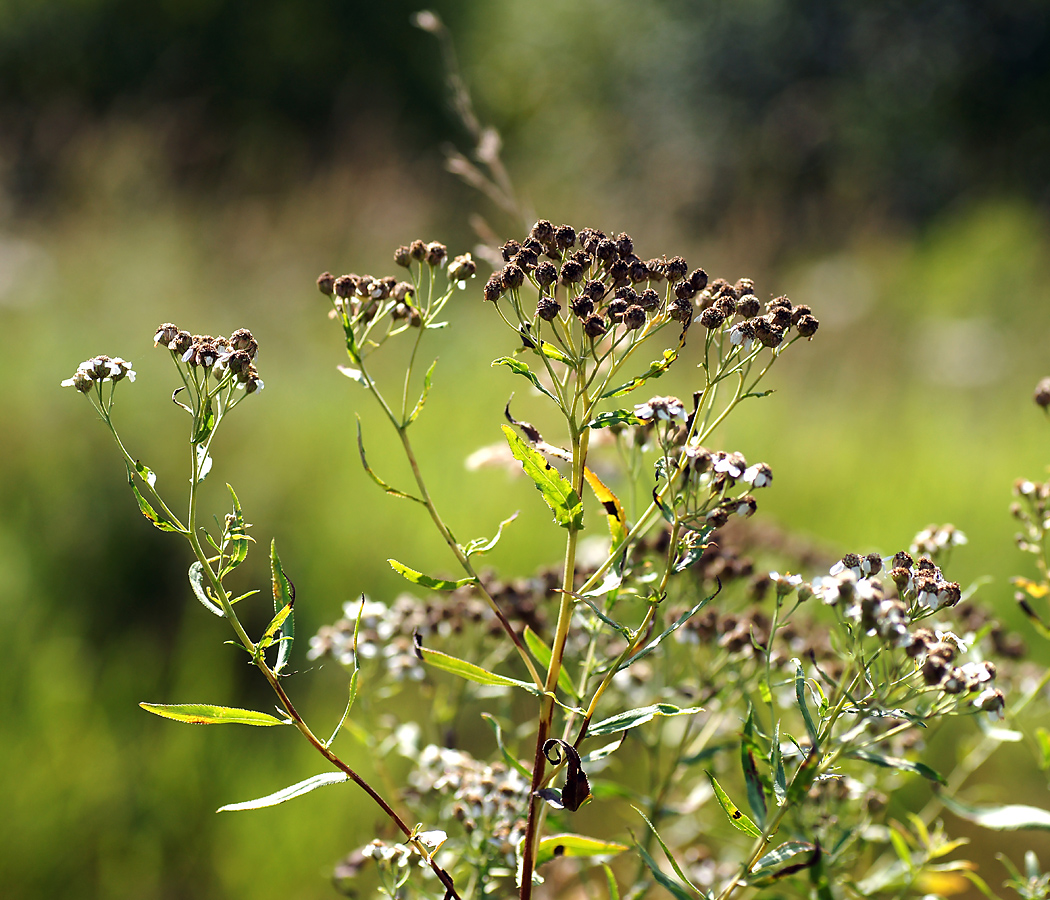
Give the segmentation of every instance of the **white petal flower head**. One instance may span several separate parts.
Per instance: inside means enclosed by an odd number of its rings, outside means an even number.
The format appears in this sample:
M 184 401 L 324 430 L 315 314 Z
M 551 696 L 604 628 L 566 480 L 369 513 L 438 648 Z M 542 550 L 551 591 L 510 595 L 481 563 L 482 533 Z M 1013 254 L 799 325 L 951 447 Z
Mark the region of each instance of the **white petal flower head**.
M 447 833 L 441 830 L 430 830 L 421 832 L 416 835 L 417 840 L 424 846 L 432 852 L 438 849 L 447 839 Z
M 758 463 L 747 468 L 742 475 L 742 480 L 750 484 L 755 488 L 761 488 L 771 484 L 772 478 L 772 471 L 770 466 L 765 463 Z
M 646 424 L 656 420 L 669 421 L 676 419 L 686 420 L 686 412 L 682 401 L 675 397 L 668 396 L 652 397 L 647 403 L 635 405 L 634 414 Z
M 969 648 L 967 642 L 960 638 L 952 631 L 935 630 L 935 635 L 938 642 L 945 642 L 953 644 L 957 648 L 960 653 L 966 653 Z

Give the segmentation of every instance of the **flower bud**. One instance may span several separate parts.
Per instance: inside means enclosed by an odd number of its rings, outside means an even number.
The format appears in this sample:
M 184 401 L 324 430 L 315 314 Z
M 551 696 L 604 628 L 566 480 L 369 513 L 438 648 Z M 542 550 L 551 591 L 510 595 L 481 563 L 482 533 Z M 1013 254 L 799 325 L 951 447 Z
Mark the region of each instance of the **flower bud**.
M 448 276 L 450 281 L 456 282 L 463 281 L 474 276 L 476 272 L 476 265 L 469 253 L 454 258 L 448 269 Z

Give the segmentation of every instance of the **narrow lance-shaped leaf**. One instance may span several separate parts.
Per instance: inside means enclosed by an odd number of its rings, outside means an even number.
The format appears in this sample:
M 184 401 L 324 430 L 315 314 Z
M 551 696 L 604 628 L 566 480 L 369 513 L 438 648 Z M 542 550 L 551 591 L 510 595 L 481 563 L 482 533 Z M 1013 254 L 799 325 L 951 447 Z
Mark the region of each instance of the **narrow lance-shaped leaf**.
M 996 805 L 970 805 L 939 791 L 938 796 L 942 803 L 956 815 L 990 830 L 1004 831 L 1023 830 L 1050 830 L 1050 811 L 1036 807 L 1018 804 Z
M 224 567 L 223 575 L 234 569 L 245 560 L 248 552 L 248 545 L 251 540 L 247 533 L 247 526 L 245 522 L 239 500 L 232 486 L 226 484 L 232 498 L 233 510 L 226 531 L 226 541 L 223 548 L 227 554 L 227 561 Z
M 626 521 L 626 515 L 621 503 L 614 493 L 608 488 L 594 472 L 585 466 L 584 476 L 606 514 L 611 538 L 611 546 L 614 551 L 623 541 L 627 536 Z
M 620 665 L 617 671 L 621 671 L 653 652 L 665 639 L 681 627 L 693 616 L 707 605 L 721 590 L 721 583 L 718 579 L 718 586 L 713 594 L 702 599 L 689 610 L 684 613 L 669 627 L 648 644 L 642 650 Z
M 496 359 L 490 364 L 494 367 L 502 365 L 511 369 L 514 373 L 522 376 L 528 379 L 538 390 L 551 399 L 557 401 L 557 399 L 539 380 L 527 364 L 519 360 L 509 357 L 504 356 Z
M 764 787 L 758 772 L 754 754 L 755 742 L 754 738 L 753 709 L 749 709 L 749 714 L 746 721 L 740 747 L 741 761 L 750 809 L 759 827 L 764 827 L 767 811 L 767 807 Z
M 204 581 L 202 564 L 198 561 L 194 561 L 189 567 L 188 574 L 189 582 L 196 598 L 210 612 L 218 617 L 226 617 L 223 611 L 209 596 Z
M 650 721 L 657 716 L 668 716 L 691 715 L 702 711 L 702 707 L 681 708 L 669 703 L 658 703 L 650 706 L 629 710 L 615 715 L 589 727 L 587 732 L 591 736 L 596 736 L 615 733 L 637 727 Z
M 574 834 L 554 834 L 542 839 L 538 844 L 535 863 L 537 867 L 555 858 L 572 857 L 614 856 L 628 849 L 627 845 Z
M 423 574 L 406 566 L 394 559 L 386 560 L 394 570 L 408 581 L 430 590 L 441 591 L 451 591 L 461 587 L 477 583 L 477 579 L 472 577 L 456 580 L 437 579 Z
M 465 556 L 469 558 L 472 555 L 482 555 L 492 550 L 501 539 L 504 527 L 517 518 L 518 513 L 516 512 L 501 522 L 496 533 L 491 539 L 481 538 L 477 538 L 467 543 L 462 549 Z
M 687 331 L 683 330 L 677 348 L 663 351 L 662 358 L 651 363 L 647 371 L 624 384 L 607 391 L 601 395 L 601 399 L 605 399 L 624 395 L 636 389 L 648 380 L 662 376 L 676 359 L 684 345 Z
M 342 772 L 332 772 L 317 775 L 264 797 L 249 801 L 225 805 L 216 812 L 251 810 L 277 805 L 312 791 L 318 788 L 348 781 L 348 776 Z
M 539 694 L 538 690 L 534 684 L 514 679 L 494 673 L 474 664 L 423 646 L 421 636 L 417 633 L 414 637 L 416 656 L 435 668 L 449 672 L 470 681 L 484 685 L 516 687 L 523 689 L 533 694 Z
M 365 595 L 362 594 L 355 622 L 353 639 L 352 670 L 348 688 L 348 701 L 343 714 L 330 737 L 324 746 L 329 748 L 334 741 L 348 717 L 357 697 L 359 685 L 359 672 L 357 652 L 360 629 L 365 603 Z
M 947 784 L 943 776 L 925 764 L 911 761 L 901 758 L 882 755 L 866 749 L 856 749 L 849 753 L 850 757 L 886 768 L 891 768 L 916 774 L 943 785 Z
M 813 746 L 818 746 L 818 733 L 810 712 L 805 695 L 805 677 L 801 661 L 797 657 L 791 661 L 795 663 L 795 681 L 794 681 L 796 700 L 803 717 L 808 735 Z
M 367 461 L 363 440 L 360 418 L 358 416 L 357 425 L 357 439 L 360 461 L 367 475 L 381 488 L 387 493 L 398 498 L 410 500 L 425 505 L 424 500 L 392 487 L 376 474 Z
M 414 408 L 408 418 L 409 424 L 415 421 L 423 409 L 431 388 L 433 374 L 438 360 L 435 360 L 428 369 L 424 377 L 424 382 L 421 394 Z
M 288 720 L 283 720 L 268 714 L 257 711 L 202 704 L 152 704 L 143 702 L 139 704 L 141 708 L 156 715 L 176 721 L 193 724 L 244 724 L 258 726 L 271 726 L 288 724 Z
M 766 880 L 772 880 L 798 871 L 815 863 L 814 854 L 818 849 L 817 845 L 801 841 L 787 841 L 763 856 L 756 862 L 749 876 L 749 883 Z
M 654 880 L 668 891 L 678 900 L 695 900 L 696 893 L 691 894 L 686 888 L 663 872 L 658 864 L 640 843 L 636 843 L 636 849 L 645 865 L 650 871 Z M 705 893 L 698 896 L 706 897 Z
M 553 654 L 540 637 L 527 625 L 522 635 L 526 645 L 538 662 L 545 668 L 549 668 Z M 560 667 L 558 678 L 558 684 L 561 689 L 575 699 L 580 699 L 579 694 L 565 667 Z
M 599 413 L 594 419 L 587 423 L 587 427 L 597 429 L 616 425 L 621 426 L 633 426 L 642 424 L 642 420 L 629 410 L 622 409 Z
M 509 425 L 501 425 L 513 455 L 521 464 L 526 474 L 531 478 L 547 504 L 554 513 L 556 522 L 563 527 L 578 530 L 583 528 L 583 509 L 581 500 L 569 482 L 536 450 L 519 437 Z
M 706 772 L 714 792 L 717 801 L 732 825 L 739 830 L 753 837 L 761 837 L 762 831 L 735 805 L 710 772 Z
M 511 754 L 504 744 L 502 728 L 497 720 L 491 714 L 482 712 L 481 717 L 488 723 L 495 733 L 497 744 L 505 760 L 530 782 L 533 774 L 518 760 Z
M 280 630 L 280 643 L 277 660 L 273 671 L 279 675 L 287 665 L 294 640 L 294 614 L 295 588 L 283 569 L 274 541 L 271 540 L 271 569 L 275 615 L 274 621 L 280 620 L 277 626 Z
M 128 465 L 128 481 L 141 513 L 158 529 L 165 532 L 186 533 L 186 529 L 179 523 L 171 518 L 165 513 L 157 510 L 147 501 L 134 482 L 134 470 Z
M 683 871 L 666 843 L 644 812 L 632 804 L 632 808 L 640 815 L 649 827 L 664 853 L 674 872 L 682 879 L 686 886 L 699 896 L 706 898 L 708 895 L 695 886 L 688 878 Z

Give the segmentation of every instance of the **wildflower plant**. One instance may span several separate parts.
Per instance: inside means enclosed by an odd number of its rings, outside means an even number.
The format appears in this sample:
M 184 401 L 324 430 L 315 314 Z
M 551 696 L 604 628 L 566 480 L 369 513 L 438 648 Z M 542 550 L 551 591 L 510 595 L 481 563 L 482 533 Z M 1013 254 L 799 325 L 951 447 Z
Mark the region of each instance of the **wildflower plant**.
M 551 897 L 584 883 L 591 896 L 640 897 L 655 887 L 680 898 L 726 900 L 734 895 L 908 897 L 971 883 L 988 892 L 938 818 L 943 806 L 989 827 L 1041 827 L 1043 811 L 1030 807 L 973 807 L 954 795 L 1005 735 L 1004 716 L 1044 702 L 1045 675 L 1014 701 L 1016 643 L 947 572 L 951 550 L 966 540 L 953 526 L 930 526 L 895 555 L 849 553 L 836 560 L 749 521 L 773 479 L 773 467 L 718 443 L 723 423 L 741 404 L 765 398 L 769 370 L 790 347 L 808 345 L 820 327 L 812 310 L 781 296 L 762 302 L 751 279 L 713 279 L 678 256 L 639 257 L 630 235 L 541 221 L 499 250 L 502 264 L 482 285 L 469 253 L 451 259 L 444 244 L 416 240 L 394 251 L 400 276 L 320 275 L 318 283 L 349 359 L 339 370 L 357 386 L 360 402 L 377 404 L 407 460 L 412 482 L 395 486 L 370 464 L 359 419 L 358 458 L 384 492 L 423 508 L 448 550 L 448 571 L 421 573 L 410 558 L 388 562 L 410 585 L 398 598 L 346 600 L 342 617 L 310 638 L 307 660 L 333 660 L 347 670 L 349 700 L 333 734 L 323 741 L 302 718 L 287 691 L 295 634 L 295 590 L 271 544 L 273 618 L 258 636 L 248 635 L 236 607 L 259 592 L 228 587 L 254 540 L 232 487 L 230 511 L 210 529 L 198 513 L 198 486 L 210 472 L 212 439 L 228 414 L 264 386 L 255 367 L 257 344 L 247 329 L 216 339 L 162 324 L 154 337 L 177 369 L 173 401 L 190 416 L 188 505 L 182 518 L 160 493 L 154 473 L 126 450 L 111 419 L 116 384 L 135 375 L 123 360 L 88 359 L 66 383 L 88 396 L 116 438 L 139 509 L 156 527 L 183 536 L 192 550 L 189 585 L 206 610 L 224 619 L 277 698 L 280 715 L 213 705 L 143 703 L 148 711 L 179 722 L 292 725 L 325 760 L 326 770 L 268 796 L 222 807 L 231 812 L 281 803 L 321 787 L 352 780 L 382 812 L 389 824 L 336 867 L 335 884 L 349 892 L 365 878 L 387 896 L 532 897 L 538 884 Z M 560 560 L 527 578 L 505 578 L 479 562 L 513 529 L 514 509 L 491 535 L 463 542 L 434 498 L 413 431 L 432 390 L 436 361 L 423 370 L 430 341 L 452 301 L 475 303 L 503 321 L 512 335 L 491 374 L 521 380 L 551 408 L 557 427 L 545 433 L 503 409 L 502 446 L 548 507 Z M 921 758 L 926 736 L 959 716 L 969 718 L 985 749 L 947 777 Z M 363 742 L 387 785 L 398 756 L 411 768 L 399 789 L 382 793 L 337 754 L 336 740 Z M 1025 548 L 1038 548 L 1046 584 L 1044 491 L 1018 488 Z M 369 697 L 397 698 L 410 685 L 438 698 L 423 717 L 398 719 L 396 703 L 376 712 Z M 890 800 L 907 779 L 923 780 L 934 791 L 926 811 L 904 814 Z M 452 724 L 461 708 L 478 712 L 492 740 L 457 742 Z M 673 367 L 692 372 L 692 392 L 684 399 L 655 392 L 655 383 Z M 404 344 L 404 371 L 388 382 L 372 359 L 396 341 Z

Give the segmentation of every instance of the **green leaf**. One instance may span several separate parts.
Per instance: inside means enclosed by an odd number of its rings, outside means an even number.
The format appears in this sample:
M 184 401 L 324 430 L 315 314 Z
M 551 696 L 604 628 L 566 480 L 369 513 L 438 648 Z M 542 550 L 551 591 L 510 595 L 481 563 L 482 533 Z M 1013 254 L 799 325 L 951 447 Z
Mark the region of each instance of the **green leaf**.
M 651 362 L 647 371 L 628 382 L 602 394 L 600 400 L 624 395 L 631 392 L 650 379 L 658 378 L 664 374 L 676 359 L 685 342 L 686 331 L 683 330 L 677 349 L 668 349 L 663 352 L 661 359 Z
M 583 526 L 583 507 L 580 498 L 569 482 L 536 450 L 519 437 L 509 425 L 501 425 L 513 455 L 521 464 L 526 474 L 531 478 L 547 504 L 554 513 L 556 522 L 562 527 L 580 530 Z
M 651 653 L 669 636 L 681 627 L 721 591 L 721 582 L 719 581 L 718 586 L 713 594 L 701 600 L 691 609 L 682 614 L 673 624 L 653 640 L 641 651 L 620 665 L 617 671 L 621 671 Z
M 227 561 L 222 572 L 223 576 L 234 569 L 246 559 L 251 539 L 247 533 L 247 526 L 245 522 L 239 500 L 232 486 L 226 484 L 232 499 L 233 508 L 232 519 L 226 528 L 226 540 L 223 546 L 228 555 Z
M 706 772 L 714 792 L 716 799 L 732 825 L 739 830 L 753 837 L 762 837 L 762 832 L 753 821 L 740 811 L 721 787 L 710 771 Z
M 490 365 L 494 367 L 504 365 L 511 369 L 514 373 L 522 376 L 526 378 L 542 393 L 557 403 L 557 398 L 542 384 L 527 364 L 520 360 L 505 356 L 496 359 Z
M 678 900 L 694 900 L 697 895 L 689 892 L 680 884 L 665 874 L 656 862 L 640 843 L 636 843 L 636 848 L 643 862 L 649 869 L 655 881 L 663 887 Z M 701 893 L 702 897 L 707 896 Z
M 537 867 L 555 858 L 564 857 L 587 857 L 616 855 L 628 849 L 626 845 L 614 842 L 605 841 L 574 834 L 554 834 L 542 839 L 538 844 L 535 863 Z
M 524 776 L 527 782 L 531 782 L 532 774 L 524 765 L 511 754 L 504 744 L 503 737 L 502 728 L 497 720 L 490 713 L 482 712 L 481 716 L 490 726 L 494 730 L 498 746 L 503 756 L 507 763 L 517 770 Z
M 530 627 L 526 626 L 522 636 L 529 650 L 540 664 L 545 668 L 549 668 L 552 657 L 552 651 Z M 575 699 L 579 700 L 580 696 L 566 669 L 561 666 L 558 677 L 558 684 L 561 689 Z
M 200 444 L 205 442 L 214 430 L 216 423 L 216 417 L 212 398 L 210 395 L 205 398 L 205 404 L 197 420 L 197 427 L 191 437 L 190 442 L 196 444 Z
M 811 743 L 814 748 L 818 746 L 818 732 L 814 723 L 805 698 L 805 677 L 801 661 L 796 658 L 791 661 L 795 663 L 795 690 L 796 700 L 803 717 Z
M 602 862 L 602 868 L 606 877 L 609 895 L 609 900 L 620 900 L 620 894 L 615 877 L 610 867 L 606 864 Z
M 196 597 L 207 610 L 218 617 L 225 617 L 223 610 L 211 600 L 204 583 L 202 565 L 198 560 L 191 564 L 188 572 L 189 582 Z
M 357 440 L 360 460 L 366 473 L 375 483 L 387 493 L 398 498 L 410 500 L 425 505 L 425 502 L 421 499 L 392 487 L 384 481 L 372 470 L 367 461 L 363 444 L 363 438 L 360 417 L 358 417 L 357 424 Z
M 475 576 L 457 580 L 437 579 L 423 574 L 408 567 L 393 559 L 387 559 L 390 566 L 409 582 L 434 591 L 451 591 L 469 585 L 476 584 L 478 580 Z
M 589 422 L 586 427 L 597 429 L 613 426 L 633 426 L 642 424 L 642 420 L 637 417 L 632 411 L 624 409 L 620 409 L 601 413 Z
M 249 801 L 225 805 L 217 810 L 217 812 L 250 810 L 274 806 L 310 792 L 318 788 L 348 781 L 348 776 L 342 772 L 331 772 L 317 775 L 264 797 Z
M 920 775 L 925 778 L 943 785 L 947 784 L 946 780 L 937 772 L 924 764 L 900 758 L 882 755 L 865 749 L 857 749 L 849 753 L 850 757 L 882 767 L 895 769 Z
M 186 529 L 179 523 L 171 518 L 164 512 L 155 510 L 142 494 L 134 482 L 133 471 L 129 465 L 128 470 L 129 485 L 132 490 L 141 513 L 157 528 L 162 531 L 186 534 Z
M 814 844 L 801 841 L 788 841 L 761 857 L 755 864 L 748 877 L 749 883 L 790 873 L 778 870 L 800 856 L 812 857 L 817 848 Z M 797 863 L 786 867 L 793 870 L 799 868 Z
M 569 356 L 552 343 L 545 341 L 540 341 L 539 349 L 542 354 L 546 357 L 562 363 L 571 365 L 573 361 Z
M 991 830 L 1003 831 L 1024 830 L 1050 830 L 1050 811 L 1036 807 L 1016 804 L 975 806 L 965 803 L 940 791 L 937 796 L 947 808 L 960 817 Z
M 159 716 L 181 722 L 193 724 L 244 724 L 258 726 L 269 726 L 289 724 L 289 720 L 277 718 L 268 714 L 251 710 L 201 704 L 152 704 L 143 702 L 138 705 L 145 710 Z
M 1040 757 L 1038 762 L 1040 769 L 1044 771 L 1050 767 L 1050 733 L 1046 728 L 1040 727 L 1035 728 L 1035 737 L 1038 745 Z
M 692 715 L 702 711 L 702 707 L 680 708 L 669 703 L 658 703 L 653 705 L 626 711 L 606 719 L 588 728 L 588 736 L 595 736 L 611 734 L 637 727 L 650 721 L 657 716 L 667 716 Z
M 423 647 L 417 635 L 416 644 L 416 654 L 426 663 L 438 669 L 449 672 L 470 681 L 484 685 L 518 687 L 532 694 L 540 693 L 534 684 L 514 679 L 491 672 L 479 666 L 438 651 Z
M 601 747 L 587 753 L 581 759 L 581 763 L 588 766 L 592 764 L 608 757 L 622 746 L 626 737 L 625 731 L 615 740 L 608 743 Z
M 778 719 L 775 728 L 770 753 L 770 764 L 772 772 L 772 783 L 774 796 L 778 806 L 783 806 L 787 795 L 787 785 L 780 738 L 780 723 Z
M 139 461 L 136 460 L 135 465 L 135 470 L 142 480 L 148 484 L 152 488 L 154 488 L 156 483 L 157 477 L 153 471 Z
M 260 650 L 264 650 L 274 643 L 274 637 L 278 631 L 292 612 L 293 607 L 290 602 L 278 612 L 272 619 L 256 646 Z
M 753 733 L 753 709 L 749 709 L 749 713 L 740 746 L 741 763 L 744 776 L 749 806 L 759 826 L 764 827 L 767 811 L 767 807 L 763 784 L 758 772 L 754 754 L 755 743 Z
M 701 897 L 707 897 L 706 893 L 695 887 L 682 870 L 668 846 L 649 819 L 642 810 L 632 804 L 632 808 L 642 817 L 652 832 L 657 841 L 660 845 L 668 861 L 679 878 L 697 895 Z M 639 846 L 639 850 L 643 849 Z
M 275 674 L 280 674 L 287 664 L 294 640 L 294 615 L 292 610 L 295 599 L 295 590 L 294 586 L 283 570 L 280 559 L 276 551 L 275 540 L 271 540 L 271 570 L 275 617 L 279 617 L 286 607 L 287 612 L 279 624 L 280 630 L 280 645 L 277 659 L 273 670 Z
M 420 397 L 408 418 L 407 423 L 409 424 L 415 421 L 415 420 L 421 412 L 424 406 L 430 391 L 432 382 L 432 376 L 438 360 L 435 360 L 428 369 L 425 375 L 423 387 Z
M 509 517 L 501 522 L 497 531 L 494 537 L 490 539 L 482 538 L 477 538 L 471 541 L 465 546 L 461 548 L 465 556 L 469 558 L 472 555 L 482 555 L 490 551 L 494 548 L 501 538 L 504 527 L 517 518 L 518 513 L 516 512 Z

